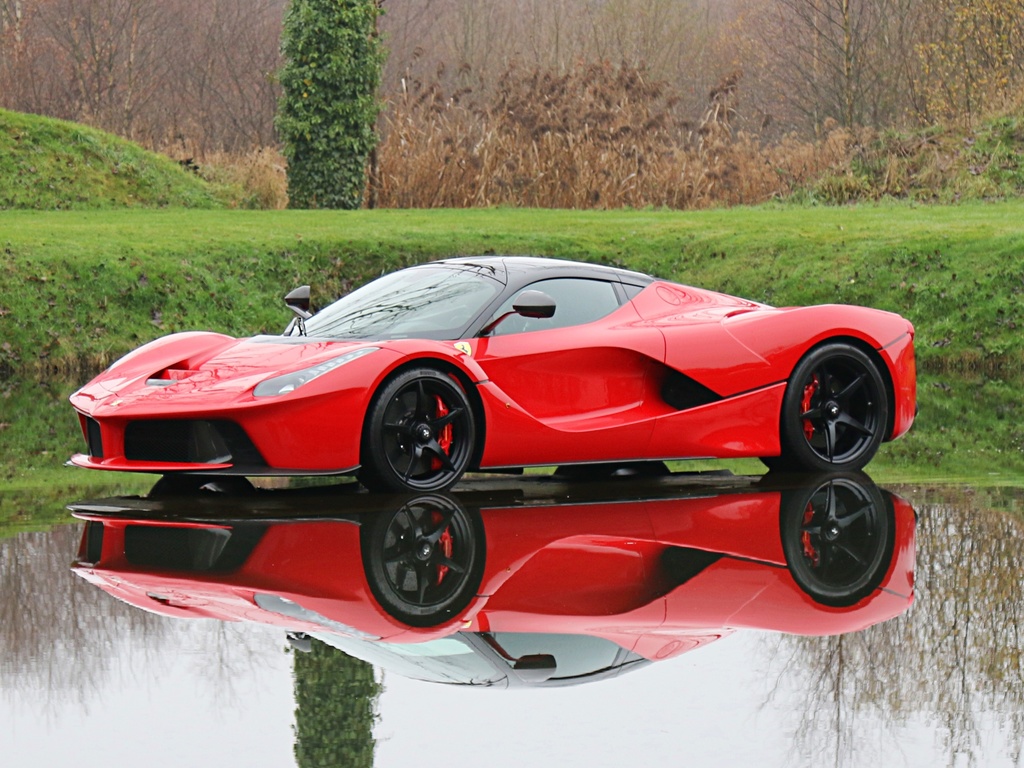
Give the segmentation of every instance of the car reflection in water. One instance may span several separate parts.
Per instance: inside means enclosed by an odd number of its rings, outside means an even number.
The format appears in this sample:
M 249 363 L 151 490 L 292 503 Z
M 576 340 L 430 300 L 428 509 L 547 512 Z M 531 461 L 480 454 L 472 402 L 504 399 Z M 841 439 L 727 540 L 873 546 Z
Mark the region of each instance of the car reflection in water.
M 255 492 L 240 496 L 207 493 L 185 497 L 108 499 L 71 505 L 72 512 L 87 521 L 74 571 L 110 594 L 137 607 L 168 616 L 257 622 L 281 627 L 299 648 L 312 637 L 392 672 L 426 681 L 491 686 L 562 686 L 608 678 L 698 648 L 744 627 L 807 635 L 830 635 L 859 630 L 901 614 L 912 603 L 915 514 L 906 500 L 879 488 L 863 474 L 838 474 L 789 485 L 783 479 L 691 476 L 570 485 L 551 478 L 534 478 L 511 485 L 484 482 L 452 494 L 388 497 L 336 489 Z

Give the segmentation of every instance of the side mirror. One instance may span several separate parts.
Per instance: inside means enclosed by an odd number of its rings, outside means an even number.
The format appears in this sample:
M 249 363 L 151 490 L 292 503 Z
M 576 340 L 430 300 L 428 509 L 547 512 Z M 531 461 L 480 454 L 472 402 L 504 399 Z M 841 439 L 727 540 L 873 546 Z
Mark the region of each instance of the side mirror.
M 516 298 L 513 304 L 513 310 L 518 314 L 527 318 L 544 319 L 554 316 L 556 309 L 556 304 L 553 298 L 540 290 L 523 290 Z
M 310 311 L 310 288 L 307 284 L 292 291 L 285 295 L 284 300 L 286 304 L 300 319 L 304 320 L 308 319 L 313 315 Z
M 523 291 L 514 299 L 512 311 L 506 312 L 484 327 L 480 332 L 481 337 L 490 335 L 498 325 L 510 316 L 517 314 L 523 317 L 535 319 L 544 319 L 553 317 L 557 308 L 554 299 L 545 293 L 538 290 L 529 289 Z
M 531 654 L 513 660 L 512 669 L 516 676 L 524 682 L 533 684 L 542 683 L 552 678 L 557 671 L 557 665 L 555 657 L 549 654 Z

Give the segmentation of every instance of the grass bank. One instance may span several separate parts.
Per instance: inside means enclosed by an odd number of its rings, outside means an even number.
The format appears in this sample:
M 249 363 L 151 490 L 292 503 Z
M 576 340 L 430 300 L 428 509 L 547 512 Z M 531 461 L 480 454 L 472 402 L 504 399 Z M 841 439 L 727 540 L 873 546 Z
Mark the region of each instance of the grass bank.
M 970 478 L 998 484 L 1024 476 L 1024 431 L 1020 425 L 1021 299 L 1024 280 L 1024 201 L 948 206 L 877 205 L 842 208 L 775 206 L 684 213 L 656 211 L 584 212 L 516 209 L 354 212 L 133 210 L 59 213 L 0 212 L 0 362 L 8 376 L 0 381 L 0 488 L 29 488 L 68 481 L 60 465 L 82 442 L 65 396 L 91 369 L 158 335 L 185 329 L 210 329 L 238 335 L 280 330 L 290 317 L 280 301 L 283 292 L 306 281 L 314 286 L 314 303 L 323 303 L 380 272 L 432 258 L 471 253 L 531 253 L 614 263 L 780 305 L 832 302 L 860 303 L 899 312 L 913 320 L 918 329 L 921 416 L 910 436 L 885 447 L 870 468 L 877 479 Z M 733 471 L 757 471 L 756 463 Z
M 26 374 L 105 363 L 142 342 L 172 331 L 201 328 L 241 335 L 280 328 L 289 318 L 279 299 L 287 289 L 309 281 L 320 305 L 383 271 L 432 258 L 475 253 L 528 253 L 613 263 L 778 305 L 834 302 L 863 304 L 900 312 L 917 325 L 919 358 L 928 367 L 965 369 L 1019 364 L 1024 358 L 1022 293 L 1024 282 L 1024 200 L 951 206 L 869 205 L 842 208 L 771 206 L 692 212 L 644 211 L 588 212 L 520 209 L 363 211 L 358 212 L 142 210 L 79 212 L 0 211 L 0 368 Z

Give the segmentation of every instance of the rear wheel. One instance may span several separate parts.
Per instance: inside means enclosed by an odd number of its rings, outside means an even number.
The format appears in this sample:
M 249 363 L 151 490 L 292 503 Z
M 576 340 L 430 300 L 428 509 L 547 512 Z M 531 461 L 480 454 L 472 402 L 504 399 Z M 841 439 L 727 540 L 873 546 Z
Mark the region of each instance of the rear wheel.
M 475 429 L 473 412 L 464 390 L 453 378 L 434 369 L 418 368 L 404 371 L 386 383 L 374 398 L 367 416 L 362 442 L 362 469 L 359 476 L 364 485 L 374 490 L 399 492 L 446 490 L 455 484 L 469 465 L 474 449 Z
M 888 398 L 883 378 L 873 360 L 859 348 L 845 343 L 831 343 L 814 349 L 797 365 L 790 379 L 783 401 L 780 428 L 782 456 L 762 459 L 771 469 L 814 471 L 857 470 L 867 464 L 877 451 L 888 424 Z

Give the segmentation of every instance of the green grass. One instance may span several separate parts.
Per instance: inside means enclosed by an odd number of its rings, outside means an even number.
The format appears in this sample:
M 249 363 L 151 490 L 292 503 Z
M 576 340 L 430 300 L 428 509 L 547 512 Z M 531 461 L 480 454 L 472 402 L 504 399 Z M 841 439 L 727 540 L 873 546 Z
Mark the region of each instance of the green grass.
M 156 480 L 154 476 L 132 474 L 93 472 L 64 466 L 71 454 L 84 450 L 85 445 L 77 417 L 67 401 L 67 396 L 83 382 L 74 380 L 21 379 L 17 380 L 0 380 L 0 488 L 7 492 L 23 492 L 75 488 L 91 494 L 106 492 L 143 492 Z M 0 521 L 6 518 L 0 513 Z
M 0 366 L 26 372 L 106 361 L 151 338 L 176 330 L 202 328 L 242 335 L 280 328 L 289 318 L 279 299 L 290 288 L 309 281 L 320 305 L 382 271 L 433 258 L 473 253 L 529 253 L 613 263 L 778 305 L 834 302 L 863 304 L 896 311 L 910 318 L 917 326 L 919 359 L 927 365 L 960 367 L 1024 361 L 1021 293 L 1024 288 L 1024 200 L 944 206 L 884 204 L 839 208 L 772 206 L 696 212 L 636 211 L 587 212 L 515 209 L 351 212 L 143 210 L 49 213 L 0 210 Z
M 280 297 L 297 284 L 311 282 L 316 305 L 381 272 L 430 258 L 473 253 L 532 253 L 613 263 L 779 305 L 837 302 L 859 303 L 900 312 L 917 324 L 921 414 L 910 435 L 884 447 L 870 469 L 881 479 L 970 477 L 996 483 L 1024 476 L 1018 378 L 1024 350 L 1020 329 L 1024 263 L 1024 200 L 951 206 L 872 205 L 843 208 L 772 206 L 688 213 L 656 211 L 585 212 L 511 209 L 452 211 L 263 212 L 186 210 L 65 212 L 0 211 L 0 365 L 8 368 L 8 382 L 0 386 L 0 446 L 0 488 L 29 488 L 67 481 L 63 461 L 83 443 L 65 397 L 95 363 L 109 361 L 145 341 L 176 330 L 207 329 L 240 335 L 280 330 L 291 317 Z M 734 465 L 737 472 L 760 471 L 757 463 Z M 50 382 L 55 371 L 70 374 L 64 383 Z
M 8 111 L 0 109 L 0 209 L 73 210 L 110 208 L 178 206 L 208 208 L 221 206 L 215 189 L 168 158 L 142 149 L 136 144 L 79 124 Z
M 89 499 L 98 499 L 116 496 L 143 494 L 152 484 L 152 477 L 148 484 L 140 484 L 105 472 L 106 478 L 90 478 L 84 472 L 78 474 L 77 478 L 66 475 L 62 478 L 51 477 L 47 483 L 39 482 L 28 488 L 8 489 L 0 485 L 0 539 L 33 530 L 46 530 L 54 525 L 74 522 L 67 508 L 68 503 Z

